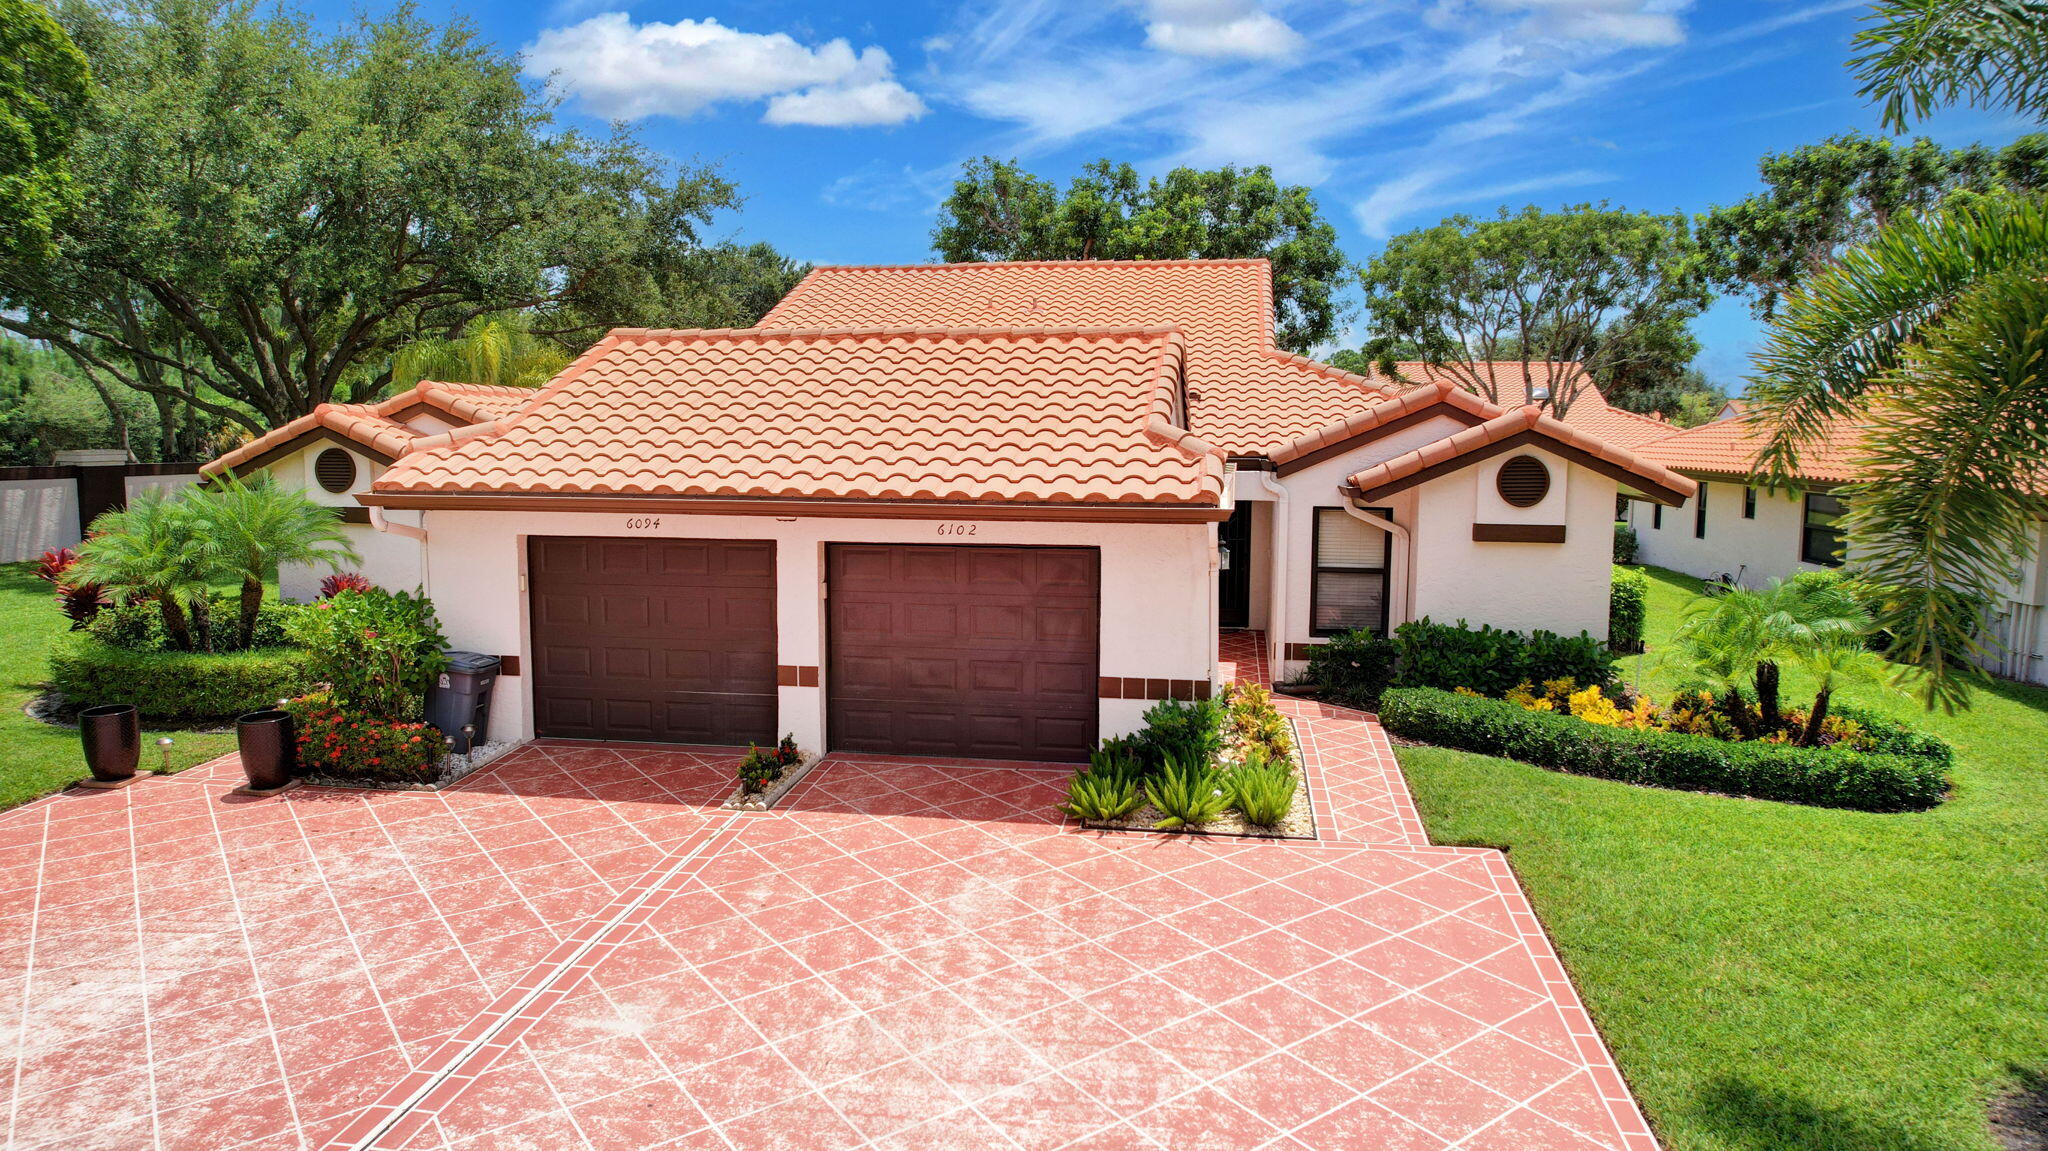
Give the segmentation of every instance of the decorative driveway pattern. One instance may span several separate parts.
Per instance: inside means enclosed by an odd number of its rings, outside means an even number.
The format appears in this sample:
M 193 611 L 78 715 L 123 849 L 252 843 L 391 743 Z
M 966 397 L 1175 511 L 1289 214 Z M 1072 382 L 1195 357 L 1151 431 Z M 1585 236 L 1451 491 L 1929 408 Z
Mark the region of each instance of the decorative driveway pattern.
M 267 801 L 226 800 L 233 763 L 111 793 L 71 793 L 0 814 L 0 867 L 8 874 L 0 976 L 10 1040 L 9 1148 L 340 1147 L 505 1149 L 752 1148 L 1652 1148 L 1656 1147 L 1499 852 L 1426 846 L 1382 733 L 1359 713 L 1288 701 L 1309 756 L 1324 839 L 1313 843 L 1080 833 L 1054 814 L 1065 772 L 1037 766 L 833 756 L 772 813 L 741 816 L 715 808 L 732 764 L 728 752 L 541 743 L 436 796 L 301 789 Z

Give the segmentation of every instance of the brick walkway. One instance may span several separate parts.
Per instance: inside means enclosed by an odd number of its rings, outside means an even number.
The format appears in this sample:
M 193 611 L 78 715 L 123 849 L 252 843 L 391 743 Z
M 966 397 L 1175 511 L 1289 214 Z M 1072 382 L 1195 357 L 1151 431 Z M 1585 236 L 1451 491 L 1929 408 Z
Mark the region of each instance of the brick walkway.
M 539 743 L 439 795 L 303 789 L 269 800 L 230 799 L 231 762 L 109 793 L 71 792 L 0 814 L 0 960 L 9 1148 L 735 1148 L 1648 1148 L 1654 1145 L 1499 852 L 1427 846 L 1382 732 L 1360 714 L 1288 700 L 1308 753 L 1323 840 L 1310 844 L 1078 833 L 1055 814 L 1063 770 L 838 756 L 819 766 L 777 813 L 737 816 L 714 806 L 730 781 L 730 751 Z

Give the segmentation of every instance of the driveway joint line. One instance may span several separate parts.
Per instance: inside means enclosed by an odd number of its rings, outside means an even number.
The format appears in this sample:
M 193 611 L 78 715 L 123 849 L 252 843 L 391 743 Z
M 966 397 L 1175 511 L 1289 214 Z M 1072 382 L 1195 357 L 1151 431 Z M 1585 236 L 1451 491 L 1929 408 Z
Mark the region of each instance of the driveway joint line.
M 667 886 L 680 871 L 744 816 L 735 812 L 672 862 L 655 881 L 615 911 L 599 930 L 593 932 L 570 953 L 551 967 L 520 999 L 499 1013 L 491 1023 L 383 1117 L 359 1139 L 349 1145 L 351 1151 L 370 1151 L 379 1140 L 445 1082 L 452 1078 L 505 1029 L 520 1019 L 525 1010 L 574 970 L 588 954 Z

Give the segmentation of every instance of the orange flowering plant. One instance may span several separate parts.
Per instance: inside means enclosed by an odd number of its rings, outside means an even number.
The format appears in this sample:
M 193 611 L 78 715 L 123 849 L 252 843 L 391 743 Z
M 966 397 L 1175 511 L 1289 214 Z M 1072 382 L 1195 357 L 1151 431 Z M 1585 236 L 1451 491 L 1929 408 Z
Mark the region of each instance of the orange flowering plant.
M 294 718 L 300 768 L 304 773 L 371 782 L 404 783 L 434 783 L 447 749 L 441 733 L 429 724 L 384 720 L 361 710 L 344 707 L 328 691 L 317 691 L 288 701 L 284 707 Z

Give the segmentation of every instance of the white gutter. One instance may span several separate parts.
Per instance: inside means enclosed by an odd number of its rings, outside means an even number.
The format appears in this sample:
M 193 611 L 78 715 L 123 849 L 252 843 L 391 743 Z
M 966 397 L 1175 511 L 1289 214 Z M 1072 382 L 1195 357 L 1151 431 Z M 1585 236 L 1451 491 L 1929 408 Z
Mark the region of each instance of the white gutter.
M 394 534 L 413 539 L 424 544 L 428 538 L 426 530 L 422 527 L 392 522 L 387 519 L 381 506 L 369 505 L 368 509 L 371 526 L 380 533 Z

